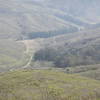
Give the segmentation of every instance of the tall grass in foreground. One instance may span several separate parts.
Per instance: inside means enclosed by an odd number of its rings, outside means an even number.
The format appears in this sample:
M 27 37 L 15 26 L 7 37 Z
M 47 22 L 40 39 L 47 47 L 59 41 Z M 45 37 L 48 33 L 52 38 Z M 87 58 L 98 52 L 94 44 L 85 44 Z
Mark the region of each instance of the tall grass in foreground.
M 35 71 L 29 70 L 30 71 L 24 70 L 26 71 L 19 71 L 11 72 L 0 75 L 0 100 L 100 100 L 100 82 L 95 80 L 92 80 L 87 78 L 81 77 L 77 75 L 71 75 L 60 72 L 47 70 L 48 71 L 38 70 L 33 70 Z

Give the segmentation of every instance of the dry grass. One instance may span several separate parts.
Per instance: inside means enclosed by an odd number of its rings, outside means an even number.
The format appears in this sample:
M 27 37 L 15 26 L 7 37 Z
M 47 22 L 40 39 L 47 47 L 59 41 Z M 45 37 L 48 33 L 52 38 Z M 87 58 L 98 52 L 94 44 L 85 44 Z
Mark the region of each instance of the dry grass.
M 1 74 L 0 79 L 0 100 L 85 100 L 99 100 L 100 98 L 100 82 L 95 80 L 90 79 L 78 76 L 78 75 L 68 75 L 58 71 L 42 70 L 22 70 L 24 71 L 19 71 L 11 72 L 3 74 Z

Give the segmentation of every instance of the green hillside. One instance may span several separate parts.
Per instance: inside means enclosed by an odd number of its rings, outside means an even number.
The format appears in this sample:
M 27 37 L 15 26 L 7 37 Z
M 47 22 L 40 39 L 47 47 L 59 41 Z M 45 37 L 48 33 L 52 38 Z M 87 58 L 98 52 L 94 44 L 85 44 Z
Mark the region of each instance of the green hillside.
M 25 45 L 19 42 L 16 42 L 11 40 L 7 40 L 1 39 L 0 42 L 0 72 L 5 71 L 12 69 L 13 69 L 17 68 L 26 64 L 28 55 L 26 56 L 25 52 L 26 48 L 27 47 L 23 46 Z
M 98 81 L 93 80 L 86 78 L 81 77 L 77 75 L 69 75 L 56 71 L 44 70 L 22 70 L 24 71 L 7 72 L 9 73 L 1 74 L 0 77 L 0 99 L 3 100 L 85 100 L 99 100 L 100 98 L 100 82 Z
M 72 67 L 73 71 L 71 72 L 75 73 L 77 72 L 78 75 L 79 73 L 79 75 L 91 78 L 98 80 L 100 80 L 100 64 L 95 64 L 97 65 L 92 65 L 84 66 L 80 66 L 73 69 Z
M 92 65 L 87 65 L 75 66 L 64 68 L 66 69 L 61 68 L 60 71 L 62 71 L 66 73 L 75 74 L 87 77 L 97 80 L 100 80 L 100 64 L 96 64 Z

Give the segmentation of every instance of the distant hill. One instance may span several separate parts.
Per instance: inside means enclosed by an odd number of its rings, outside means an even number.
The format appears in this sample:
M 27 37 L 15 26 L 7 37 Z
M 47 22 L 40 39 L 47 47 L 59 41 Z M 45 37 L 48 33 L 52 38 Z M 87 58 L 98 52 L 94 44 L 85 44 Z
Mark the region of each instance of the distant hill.
M 99 4 L 100 6 L 100 1 L 98 0 L 44 0 L 43 4 L 53 8 L 59 9 L 66 12 L 71 14 L 75 16 L 77 16 L 81 18 L 85 19 L 93 23 L 97 23 L 100 22 L 100 16 L 99 11 L 100 7 Z
M 86 19 L 82 18 L 79 16 L 72 15 L 71 13 L 64 11 L 60 9 L 51 8 L 51 7 L 43 5 L 44 3 L 45 5 L 47 1 L 43 2 L 38 2 L 30 0 L 20 0 L 22 1 L 16 0 L 11 0 L 3 1 L 5 0 L 0 0 L 0 38 L 7 39 L 7 38 L 20 39 L 27 39 L 40 37 L 45 38 L 43 37 L 48 37 L 57 35 L 61 34 L 65 34 L 79 31 L 80 29 L 84 30 L 83 29 L 91 25 L 92 23 Z M 54 3 L 55 5 L 55 2 Z
M 76 28 L 77 31 L 77 28 L 72 25 L 70 23 L 66 22 L 61 19 L 56 17 L 53 13 L 59 13 L 62 11 L 58 11 L 54 10 L 53 12 L 53 10 L 46 7 L 42 7 L 42 6 L 33 2 L 34 3 L 27 2 L 23 2 L 25 1 L 21 2 L 16 0 L 8 0 L 6 1 L 0 0 L 0 36 L 1 40 L 3 38 L 12 38 L 16 39 L 27 38 L 27 35 L 25 34 L 28 34 L 36 32 L 47 32 L 52 31 L 63 30 L 63 29 L 67 31 L 67 30 L 70 31 L 69 29 L 74 28 Z

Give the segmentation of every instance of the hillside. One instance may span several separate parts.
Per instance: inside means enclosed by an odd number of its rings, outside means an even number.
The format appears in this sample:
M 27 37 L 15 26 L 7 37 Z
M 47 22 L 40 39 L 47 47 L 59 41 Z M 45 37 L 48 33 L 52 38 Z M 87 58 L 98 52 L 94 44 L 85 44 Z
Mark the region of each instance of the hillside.
M 70 66 L 75 68 L 75 72 L 78 72 L 78 69 L 74 66 L 80 66 L 84 65 L 84 68 L 87 68 L 87 65 L 89 65 L 93 64 L 94 66 L 95 67 L 98 65 L 94 65 L 95 64 L 100 64 L 99 61 L 99 57 L 100 53 L 99 50 L 100 36 L 99 32 L 100 30 L 98 27 L 97 29 L 81 31 L 81 32 L 66 34 L 68 35 L 62 35 L 51 38 L 49 38 L 45 39 L 41 38 L 30 40 L 17 41 L 5 40 L 1 40 L 1 42 L 0 46 L 2 51 L 1 55 L 4 57 L 4 55 L 6 55 L 4 59 L 2 59 L 2 56 L 1 57 L 0 63 L 1 63 L 0 69 L 1 71 L 14 70 L 18 68 L 30 68 L 31 65 L 31 68 L 35 68 L 39 69 L 52 67 L 56 67 L 65 68 Z M 99 76 L 100 74 L 98 69 L 91 72 L 91 71 L 92 66 L 89 70 L 89 76 L 87 71 L 84 72 L 84 70 L 82 71 L 84 75 L 92 77 L 90 76 L 93 74 L 94 75 L 97 70 L 98 77 L 96 78 L 99 79 Z M 45 52 L 45 49 L 50 50 L 51 50 L 50 55 L 48 55 L 48 57 L 44 59 L 43 57 L 46 56 L 46 52 L 49 52 L 47 51 Z M 39 58 L 36 58 L 36 54 L 43 49 L 44 51 L 42 51 L 42 56 L 40 53 Z M 48 59 L 50 56 L 54 58 L 52 59 Z M 56 53 L 59 58 L 59 59 L 54 55 L 56 55 Z M 55 61 L 60 63 L 58 63 L 54 64 Z M 85 57 L 85 61 L 83 58 L 81 57 Z M 79 72 L 80 70 L 82 68 L 79 68 Z M 18 49 L 18 50 L 16 49 L 17 47 Z M 11 62 L 10 63 L 10 64 L 7 63 Z M 100 68 L 99 65 L 98 68 Z M 16 57 L 18 56 L 19 58 Z M 65 58 L 67 57 L 68 59 Z M 20 51 L 19 49 L 20 47 Z M 78 57 L 77 55 L 78 53 Z M 85 74 L 86 72 L 87 74 Z M 9 57 L 11 58 L 8 58 Z
M 0 91 L 1 89 L 0 95 L 0 99 L 3 100 L 34 100 L 55 100 L 75 100 L 94 100 L 99 100 L 100 98 L 100 82 L 98 81 L 92 80 L 87 78 L 81 77 L 77 75 L 69 75 L 56 71 L 51 71 L 47 70 L 43 71 L 37 70 L 25 70 L 21 71 L 18 71 L 6 73 L 1 75 L 0 78 Z
M 97 65 L 92 65 L 84 66 L 80 66 L 73 69 L 74 68 L 70 69 L 74 71 L 71 72 L 76 73 L 82 76 L 88 77 L 93 79 L 100 80 L 100 64 L 95 64 Z
M 0 39 L 5 39 L 12 38 L 16 40 L 29 39 L 37 38 L 40 37 L 45 38 L 55 36 L 57 35 L 70 33 L 80 31 L 78 30 L 83 30 L 88 27 L 92 26 L 95 24 L 97 24 L 97 22 L 89 21 L 89 19 L 83 18 L 80 16 L 76 16 L 68 12 L 62 10 L 58 8 L 49 7 L 46 3 L 48 0 L 43 2 L 39 2 L 32 0 L 11 0 L 3 1 L 5 0 L 0 0 Z M 64 2 L 63 0 L 62 2 Z M 54 3 L 55 5 L 55 2 Z
M 72 15 L 74 15 L 74 17 L 77 16 L 82 19 L 86 20 L 92 23 L 100 23 L 100 16 L 99 11 L 100 7 L 99 4 L 100 6 L 100 1 L 98 0 L 73 0 L 75 1 L 71 0 L 38 0 L 40 1 L 44 1 L 43 4 L 44 5 L 46 5 L 52 8 L 59 9 L 68 13 Z
M 76 5 L 72 7 L 72 11 L 76 8 L 75 11 L 80 7 L 78 6 L 83 4 L 81 1 L 77 0 L 76 1 L 71 3 L 69 0 L 65 1 L 64 0 L 60 1 L 53 0 L 55 1 L 53 3 L 52 0 L 38 0 L 40 1 L 34 0 L 4 0 L 0 0 L 0 46 L 1 50 L 0 56 L 1 54 L 0 61 L 0 65 L 1 63 L 0 70 L 1 72 L 7 70 L 19 68 L 26 68 L 30 66 L 35 67 L 43 67 L 45 62 L 45 67 L 50 67 L 55 66 L 52 61 L 37 61 L 39 60 L 34 61 L 34 56 L 36 52 L 41 49 L 47 48 L 51 48 L 56 49 L 58 53 L 57 55 L 61 53 L 63 57 L 59 59 L 65 60 L 64 59 L 64 56 L 66 59 L 66 54 L 76 50 L 83 56 L 84 55 L 84 50 L 88 52 L 87 48 L 88 48 L 90 52 L 90 49 L 96 48 L 97 52 L 95 56 L 99 55 L 99 33 L 100 29 L 99 28 L 99 20 L 97 14 L 98 5 L 92 9 L 96 9 L 92 12 L 96 11 L 96 14 L 94 14 L 96 17 L 93 16 L 93 19 L 97 19 L 97 21 L 91 21 L 91 17 L 86 18 L 87 12 L 93 13 L 90 11 L 92 6 L 93 7 L 94 3 L 93 0 L 90 4 L 89 8 L 88 10 L 86 5 L 86 9 L 79 9 L 78 14 L 79 15 L 76 15 L 72 12 L 66 10 L 67 9 L 65 6 L 67 3 L 69 10 L 72 3 L 78 3 L 77 8 Z M 97 59 L 93 59 L 89 57 L 86 59 L 90 59 L 88 60 L 90 61 L 85 64 L 98 64 L 99 62 L 99 56 L 98 57 Z M 73 65 L 77 66 L 81 64 L 79 63 L 73 62 L 70 62 L 74 64 L 65 65 L 62 66 L 62 64 L 56 67 L 74 66 Z M 84 12 L 86 12 L 84 16 L 80 16 L 79 13 L 80 12 L 84 10 Z M 85 1 L 83 7 L 87 4 L 88 6 L 89 2 L 90 1 Z M 76 57 L 75 55 L 74 59 L 70 58 L 71 61 L 72 61 L 77 58 Z M 99 5 L 99 1 L 96 0 L 96 4 L 98 3 Z M 93 54 L 93 52 L 95 51 L 91 50 Z M 9 39 L 13 39 L 14 40 L 9 40 Z M 85 49 L 82 51 L 82 48 Z M 95 30 L 91 30 L 91 28 L 93 29 Z M 89 28 L 90 30 L 87 29 Z
M 12 69 L 16 69 L 26 64 L 28 56 L 28 54 L 25 54 L 26 48 L 24 44 L 10 40 L 8 40 L 0 39 L 0 72 L 8 71 Z
M 98 29 L 88 30 L 82 31 L 74 33 L 75 34 L 71 33 L 66 35 L 62 35 L 51 38 L 43 39 L 36 39 L 27 41 L 32 52 L 33 50 L 34 52 L 33 54 L 32 67 L 35 66 L 35 67 L 38 66 L 38 63 L 44 62 L 46 62 L 44 61 L 53 63 L 58 62 L 56 66 L 58 67 L 62 67 L 77 66 L 84 65 L 99 64 L 99 58 L 100 53 L 99 49 L 100 45 L 99 46 L 100 40 L 100 32 L 99 34 L 100 28 L 96 28 Z M 45 66 L 40 64 L 42 68 L 44 66 Z M 56 65 L 51 65 L 52 68 L 52 66 L 54 67 Z M 37 64 L 34 63 L 36 60 Z M 48 67 L 48 63 L 46 66 Z
M 45 33 L 44 35 L 51 33 L 55 35 L 58 31 L 60 35 L 61 34 L 62 34 L 70 32 L 78 31 L 78 27 L 80 27 L 74 24 L 64 20 L 63 19 L 56 16 L 56 14 L 63 15 L 65 15 L 65 13 L 59 10 L 52 9 L 41 5 L 35 2 L 32 2 L 32 0 L 30 2 L 26 0 L 26 1 L 11 0 L 3 1 L 5 0 L 0 0 L 0 38 L 3 39 L 1 38 L 8 39 L 6 38 L 22 39 L 31 38 L 30 36 L 31 34 L 34 35 L 34 33 L 40 34 L 40 36 L 44 33 Z

